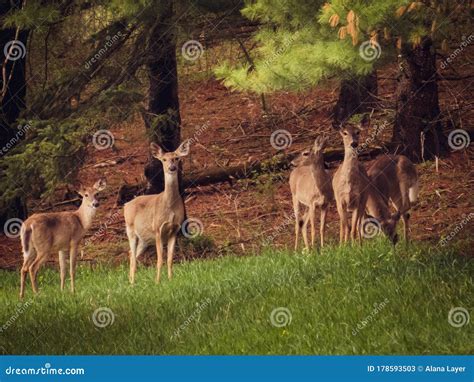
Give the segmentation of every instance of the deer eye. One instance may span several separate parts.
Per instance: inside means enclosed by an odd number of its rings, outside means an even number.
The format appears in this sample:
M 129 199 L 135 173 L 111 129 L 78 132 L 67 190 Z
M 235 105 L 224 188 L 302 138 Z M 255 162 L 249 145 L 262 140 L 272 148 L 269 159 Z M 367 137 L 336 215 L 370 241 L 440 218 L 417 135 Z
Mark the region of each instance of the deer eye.
M 303 152 L 302 155 L 305 156 L 309 156 L 309 152 Z
M 165 158 L 162 159 L 164 163 L 165 162 L 168 160 Z
M 356 135 L 359 135 L 360 133 L 360 131 L 358 131 L 357 130 Z
M 343 135 L 347 136 L 347 132 L 343 132 Z

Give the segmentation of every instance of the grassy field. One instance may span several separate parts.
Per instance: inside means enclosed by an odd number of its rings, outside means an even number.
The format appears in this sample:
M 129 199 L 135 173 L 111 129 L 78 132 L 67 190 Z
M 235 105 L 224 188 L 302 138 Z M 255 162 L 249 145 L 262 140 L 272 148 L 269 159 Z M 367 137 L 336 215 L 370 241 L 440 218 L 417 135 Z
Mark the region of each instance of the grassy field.
M 464 354 L 472 352 L 474 340 L 472 322 L 460 327 L 451 326 L 448 316 L 453 307 L 463 307 L 469 311 L 473 306 L 473 275 L 472 258 L 456 254 L 460 250 L 448 249 L 438 250 L 417 246 L 394 255 L 385 240 L 368 242 L 363 247 L 327 248 L 320 254 L 295 254 L 268 250 L 257 256 L 237 257 L 228 256 L 214 260 L 197 261 L 175 265 L 175 278 L 170 282 L 165 278 L 159 286 L 154 283 L 155 269 L 139 267 L 135 287 L 128 286 L 126 267 L 79 267 L 77 278 L 77 294 L 59 293 L 59 273 L 52 269 L 40 271 L 40 294 L 33 298 L 30 288 L 22 304 L 18 299 L 19 274 L 7 271 L 0 272 L 0 324 L 0 351 L 5 354 Z

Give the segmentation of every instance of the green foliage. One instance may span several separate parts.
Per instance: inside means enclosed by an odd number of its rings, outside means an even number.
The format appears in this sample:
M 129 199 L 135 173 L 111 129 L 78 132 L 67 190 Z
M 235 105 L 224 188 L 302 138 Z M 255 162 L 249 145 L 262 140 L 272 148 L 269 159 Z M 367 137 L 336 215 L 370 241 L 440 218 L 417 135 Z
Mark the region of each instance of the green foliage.
M 58 21 L 61 18 L 58 6 L 49 4 L 47 5 L 43 4 L 39 1 L 31 0 L 32 1 L 27 1 L 23 8 L 10 13 L 2 20 L 3 28 L 15 28 L 17 27 L 21 29 L 41 29 L 50 24 Z
M 58 271 L 44 268 L 39 273 L 40 295 L 33 297 L 29 284 L 24 301 L 29 305 L 18 315 L 18 276 L 16 272 L 0 271 L 0 322 L 5 323 L 15 316 L 14 323 L 2 331 L 0 352 L 11 354 L 118 354 L 395 354 L 471 354 L 474 337 L 469 325 L 459 328 L 449 325 L 448 314 L 453 307 L 473 307 L 471 259 L 452 248 L 437 249 L 413 245 L 406 251 L 399 247 L 395 256 L 386 240 L 366 242 L 362 247 L 327 247 L 319 254 L 305 254 L 276 251 L 270 248 L 257 256 L 238 257 L 230 256 L 213 260 L 186 262 L 174 266 L 174 278 L 169 282 L 164 273 L 158 286 L 154 281 L 156 266 L 139 267 L 134 288 L 128 284 L 128 265 L 116 268 L 100 265 L 92 269 L 87 265 L 79 266 L 76 278 L 76 293 L 60 292 Z M 101 307 L 109 308 L 114 316 L 113 323 L 103 328 L 95 327 L 92 318 L 95 310 Z M 283 328 L 271 324 L 271 313 L 278 307 L 285 307 L 292 317 Z M 32 341 L 31 333 L 44 333 L 39 341 Z
M 407 0 L 372 0 L 368 1 L 346 0 L 319 1 L 315 0 L 298 1 L 294 0 L 256 0 L 247 2 L 241 13 L 250 19 L 260 21 L 263 25 L 254 37 L 258 45 L 255 54 L 253 67 L 247 61 L 236 65 L 224 62 L 216 69 L 215 74 L 226 86 L 239 90 L 247 90 L 258 93 L 267 93 L 278 90 L 302 90 L 315 85 L 329 77 L 361 76 L 370 73 L 374 68 L 389 60 L 393 60 L 398 53 L 395 47 L 403 44 L 418 45 L 424 37 L 430 37 L 438 48 L 447 35 L 459 40 L 469 24 L 469 9 L 465 2 L 457 1 L 450 2 L 442 1 L 423 2 Z M 368 45 L 373 57 L 368 58 L 359 51 Z M 452 23 L 455 19 L 460 23 Z M 378 52 L 373 52 L 375 46 Z
M 15 147 L 11 153 L 3 158 L 0 163 L 0 168 L 3 175 L 0 181 L 0 206 L 5 206 L 17 196 L 22 197 L 26 194 L 36 197 L 49 195 L 59 183 L 73 179 L 78 169 L 78 165 L 82 160 L 84 152 L 84 132 L 79 120 L 65 120 L 61 121 L 53 120 L 32 120 L 27 122 L 29 126 L 28 131 L 28 140 Z

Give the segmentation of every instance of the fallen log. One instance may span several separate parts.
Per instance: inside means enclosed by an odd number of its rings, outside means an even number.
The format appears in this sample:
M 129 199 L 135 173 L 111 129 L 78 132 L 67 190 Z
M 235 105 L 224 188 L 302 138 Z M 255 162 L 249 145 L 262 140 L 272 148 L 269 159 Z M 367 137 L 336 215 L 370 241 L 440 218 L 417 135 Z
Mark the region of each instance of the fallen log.
M 256 175 L 288 169 L 292 160 L 296 157 L 297 153 L 291 153 L 287 155 L 278 155 L 269 159 L 259 161 L 255 161 L 225 168 L 217 167 L 201 172 L 184 176 L 183 181 L 184 188 L 187 189 L 195 187 L 227 182 L 231 184 L 238 179 L 246 179 Z M 119 188 L 116 206 L 120 206 L 145 192 L 146 188 L 146 183 L 133 184 L 135 185 L 125 184 Z M 325 162 L 328 162 L 330 168 L 335 166 L 332 163 L 343 160 L 344 152 L 341 150 L 332 150 L 325 153 Z M 387 148 L 378 147 L 362 153 L 359 155 L 362 160 L 369 160 L 382 153 L 387 152 Z

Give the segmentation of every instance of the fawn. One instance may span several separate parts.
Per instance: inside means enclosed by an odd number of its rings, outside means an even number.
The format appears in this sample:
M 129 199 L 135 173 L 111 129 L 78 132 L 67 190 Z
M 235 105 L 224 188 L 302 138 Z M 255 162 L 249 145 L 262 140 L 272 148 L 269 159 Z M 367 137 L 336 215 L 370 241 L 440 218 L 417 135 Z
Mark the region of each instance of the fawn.
M 106 186 L 106 179 L 99 179 L 92 187 L 82 188 L 77 192 L 82 196 L 82 203 L 77 211 L 69 211 L 50 213 L 40 213 L 32 215 L 22 225 L 20 233 L 24 259 L 21 271 L 20 298 L 24 296 L 26 273 L 29 272 L 33 292 L 37 294 L 36 276 L 39 269 L 47 260 L 51 252 L 59 251 L 60 280 L 61 290 L 64 289 L 66 274 L 66 259 L 69 252 L 70 264 L 70 273 L 71 291 L 74 292 L 76 261 L 79 246 L 83 237 L 91 226 L 99 203 L 96 197 L 98 192 L 102 191 Z
M 130 284 L 134 283 L 136 268 L 136 260 L 145 250 L 150 245 L 156 244 L 157 258 L 157 267 L 156 282 L 160 282 L 160 275 L 163 262 L 163 246 L 167 244 L 167 255 L 168 279 L 172 278 L 172 265 L 177 235 L 185 216 L 184 203 L 179 191 L 178 170 L 180 160 L 189 154 L 190 148 L 190 141 L 185 141 L 173 152 L 164 152 L 161 147 L 153 142 L 150 147 L 152 156 L 161 161 L 164 171 L 165 184 L 164 191 L 157 195 L 146 195 L 140 196 L 125 204 L 124 211 L 126 230 L 130 247 L 130 269 L 129 278 Z
M 344 148 L 344 159 L 342 163 L 335 172 L 333 179 L 333 186 L 337 209 L 340 219 L 340 242 L 347 242 L 349 238 L 349 213 L 352 213 L 352 221 L 350 231 L 352 241 L 356 240 L 356 234 L 360 242 L 361 238 L 360 224 L 363 217 L 368 196 L 369 179 L 363 164 L 359 162 L 358 158 L 357 149 L 359 142 L 360 129 L 349 124 L 343 126 L 339 125 L 339 132 L 343 140 Z
M 305 247 L 309 248 L 307 236 L 307 225 L 309 220 L 311 224 L 311 245 L 314 246 L 315 236 L 315 211 L 318 206 L 320 209 L 320 234 L 321 248 L 324 244 L 327 211 L 330 203 L 334 199 L 330 173 L 324 169 L 324 164 L 323 151 L 327 142 L 326 138 L 318 136 L 315 141 L 313 147 L 309 150 L 303 151 L 296 159 L 292 161 L 292 165 L 298 166 L 291 172 L 289 182 L 292 195 L 292 199 L 295 218 L 295 250 L 297 250 L 299 239 L 299 231 L 302 227 Z M 307 206 L 308 210 L 307 214 L 300 221 L 299 214 L 300 203 Z
M 404 239 L 408 243 L 409 218 L 410 216 L 408 212 L 411 207 L 411 203 L 416 202 L 418 195 L 419 188 L 418 177 L 415 166 L 406 156 L 400 155 L 384 155 L 376 159 L 369 168 L 368 173 L 371 184 L 371 191 L 367 203 L 367 209 L 368 213 L 376 218 L 381 224 L 382 229 L 391 240 L 394 245 L 397 242 L 396 225 L 400 216 L 404 226 Z M 397 210 L 394 215 L 390 216 L 388 204 L 390 200 Z

